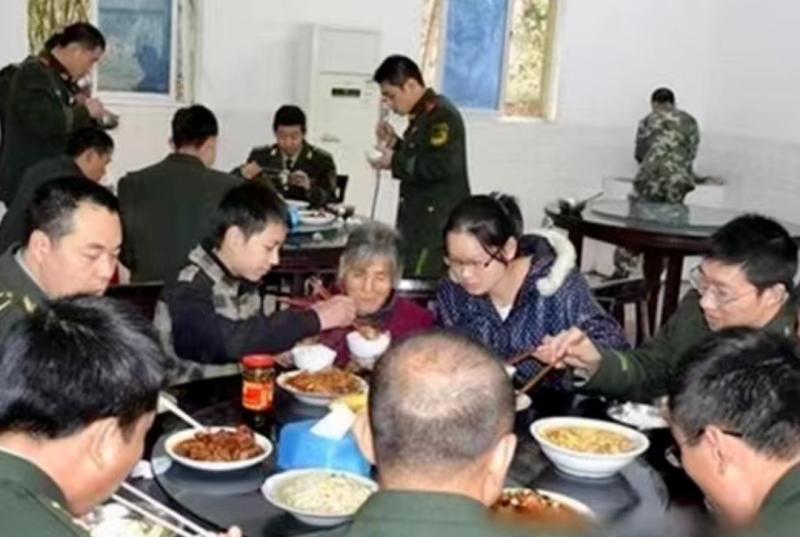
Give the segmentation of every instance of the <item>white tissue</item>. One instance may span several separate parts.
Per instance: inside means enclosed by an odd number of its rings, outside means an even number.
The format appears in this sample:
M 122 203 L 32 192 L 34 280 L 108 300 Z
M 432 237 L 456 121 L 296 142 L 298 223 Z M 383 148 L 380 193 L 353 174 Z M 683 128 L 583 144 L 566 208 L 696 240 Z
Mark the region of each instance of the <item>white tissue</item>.
M 352 427 L 355 421 L 355 415 L 346 405 L 338 403 L 331 404 L 331 411 L 311 428 L 312 433 L 320 437 L 336 440 L 341 440 L 348 432 Z

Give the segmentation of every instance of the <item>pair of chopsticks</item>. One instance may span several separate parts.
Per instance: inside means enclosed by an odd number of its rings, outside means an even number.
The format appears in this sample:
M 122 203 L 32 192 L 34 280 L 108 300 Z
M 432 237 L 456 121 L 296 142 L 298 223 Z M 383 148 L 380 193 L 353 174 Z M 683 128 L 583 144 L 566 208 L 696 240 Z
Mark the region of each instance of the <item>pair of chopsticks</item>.
M 171 412 L 194 429 L 200 431 L 205 431 L 207 428 L 179 407 L 176 402 L 173 401 L 171 397 L 164 394 L 159 394 L 158 403 L 158 408 L 163 408 Z
M 333 295 L 322 283 L 317 277 L 308 279 L 308 283 L 311 287 L 311 292 L 309 297 L 277 297 L 276 301 L 293 307 L 304 308 L 308 308 L 310 307 L 319 300 L 327 300 L 333 297 Z
M 173 523 L 162 516 L 154 513 L 116 493 L 111 496 L 113 500 L 143 517 L 149 521 L 170 531 L 181 537 L 215 537 L 218 533 L 206 529 L 182 515 L 164 505 L 160 502 L 126 482 L 122 482 L 121 488 L 145 502 L 153 508 L 172 518 L 177 524 Z
M 545 367 L 525 384 L 518 392 L 523 393 L 530 391 L 546 377 L 565 357 L 567 355 L 565 354 L 560 357 Z

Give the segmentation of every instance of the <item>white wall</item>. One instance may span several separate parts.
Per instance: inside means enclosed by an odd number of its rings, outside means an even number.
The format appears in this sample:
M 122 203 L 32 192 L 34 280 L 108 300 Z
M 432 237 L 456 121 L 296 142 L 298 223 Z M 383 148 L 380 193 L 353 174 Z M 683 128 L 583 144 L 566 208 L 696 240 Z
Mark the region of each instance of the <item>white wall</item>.
M 27 0 L 2 0 L 2 7 L 0 7 L 0 67 L 12 62 L 17 62 L 25 56 L 27 52 Z

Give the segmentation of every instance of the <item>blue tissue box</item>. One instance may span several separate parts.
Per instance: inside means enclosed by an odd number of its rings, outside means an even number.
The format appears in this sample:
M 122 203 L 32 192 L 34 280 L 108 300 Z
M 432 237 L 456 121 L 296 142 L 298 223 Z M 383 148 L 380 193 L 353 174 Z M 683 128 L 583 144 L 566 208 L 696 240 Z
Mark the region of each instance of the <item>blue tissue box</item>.
M 370 473 L 370 464 L 362 454 L 351 431 L 342 440 L 334 440 L 314 435 L 310 430 L 319 420 L 307 420 L 288 424 L 282 428 L 279 435 L 277 465 L 284 470 L 308 468 L 328 468 L 346 471 L 369 477 Z

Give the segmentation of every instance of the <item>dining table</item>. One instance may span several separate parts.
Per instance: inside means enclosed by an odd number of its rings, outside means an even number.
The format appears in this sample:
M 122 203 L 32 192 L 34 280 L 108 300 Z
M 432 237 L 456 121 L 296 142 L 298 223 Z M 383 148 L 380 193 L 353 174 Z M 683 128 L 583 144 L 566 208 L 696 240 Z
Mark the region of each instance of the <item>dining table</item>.
M 515 428 L 519 445 L 508 473 L 506 486 L 539 488 L 566 495 L 584 503 L 597 514 L 599 534 L 620 537 L 697 537 L 707 534 L 710 518 L 702 493 L 667 454 L 674 446 L 667 428 L 647 431 L 651 448 L 613 477 L 601 479 L 588 479 L 569 476 L 552 465 L 529 432 L 531 422 L 541 417 L 556 415 L 574 415 L 610 420 L 606 410 L 611 402 L 564 392 L 551 392 L 543 388 L 532 393 L 533 405 L 516 415 Z M 139 479 L 132 482 L 135 486 L 201 524 L 217 530 L 239 525 L 246 537 L 287 536 L 311 533 L 321 529 L 304 524 L 267 502 L 259 489 L 266 477 L 278 471 L 275 452 L 263 463 L 248 470 L 220 473 L 205 472 L 186 467 L 170 459 L 165 451 L 164 442 L 171 433 L 188 427 L 171 414 L 160 414 L 148 436 L 146 455 L 151 461 L 155 479 Z M 241 407 L 241 377 L 233 376 L 194 382 L 169 389 L 183 409 L 204 425 L 234 425 L 242 423 L 244 418 Z M 295 421 L 321 418 L 328 408 L 307 405 L 294 399 L 292 395 L 279 389 L 276 393 L 274 418 L 265 432 L 275 444 L 281 426 Z
M 576 251 L 578 267 L 581 259 L 584 238 L 589 238 L 615 245 L 643 255 L 643 276 L 648 288 L 657 291 L 663 288 L 662 308 L 658 317 L 659 292 L 650 292 L 648 299 L 648 315 L 651 333 L 668 319 L 677 308 L 680 296 L 684 257 L 694 255 L 703 255 L 709 251 L 712 234 L 727 222 L 745 213 L 739 210 L 679 204 L 656 203 L 627 199 L 600 199 L 589 203 L 581 210 L 573 210 L 561 203 L 550 203 L 545 208 L 546 215 L 556 226 L 565 230 Z M 790 222 L 780 221 L 795 241 L 800 243 L 800 225 Z M 661 280 L 665 271 L 663 287 Z

